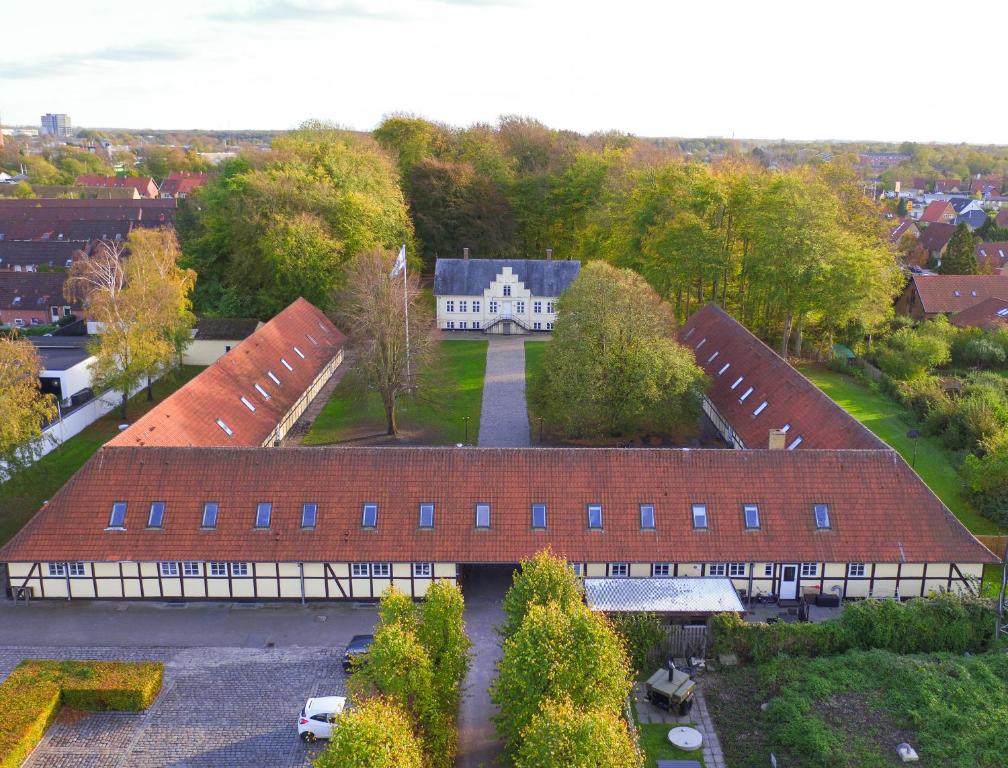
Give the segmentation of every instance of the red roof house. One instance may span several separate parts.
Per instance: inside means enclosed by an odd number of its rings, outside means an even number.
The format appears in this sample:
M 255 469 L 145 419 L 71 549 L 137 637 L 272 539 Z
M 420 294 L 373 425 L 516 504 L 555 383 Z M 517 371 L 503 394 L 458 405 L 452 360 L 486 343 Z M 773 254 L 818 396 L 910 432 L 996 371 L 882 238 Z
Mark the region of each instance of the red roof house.
M 185 199 L 194 190 L 204 185 L 209 177 L 206 173 L 176 171 L 172 171 L 162 184 L 160 188 L 160 198 L 169 198 Z
M 1008 275 L 913 275 L 905 290 L 896 302 L 896 311 L 919 320 L 930 319 L 942 314 L 952 315 L 970 308 L 991 297 L 1008 297 Z
M 920 221 L 926 223 L 944 223 L 949 224 L 953 223 L 957 215 L 954 207 L 949 201 L 937 200 L 928 204 L 921 216 Z
M 960 327 L 977 327 L 989 330 L 1008 326 L 1008 299 L 997 297 L 990 297 L 969 308 L 953 314 L 949 318 L 951 323 Z
M 1008 240 L 999 242 L 981 242 L 976 245 L 975 250 L 978 266 L 983 274 L 1004 274 L 1008 266 Z
M 158 188 L 154 180 L 148 177 L 113 177 L 91 174 L 87 174 L 76 177 L 74 186 L 120 188 L 135 188 L 143 198 L 158 198 Z

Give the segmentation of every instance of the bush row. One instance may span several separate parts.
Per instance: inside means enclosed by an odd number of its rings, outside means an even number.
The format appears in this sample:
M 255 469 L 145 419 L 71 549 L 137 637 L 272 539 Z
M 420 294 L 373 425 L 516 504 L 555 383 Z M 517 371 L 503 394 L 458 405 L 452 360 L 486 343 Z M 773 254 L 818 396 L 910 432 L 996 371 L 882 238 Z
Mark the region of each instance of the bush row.
M 123 662 L 28 660 L 20 664 L 0 687 L 0 768 L 17 768 L 40 740 L 63 704 L 77 709 L 95 711 L 107 710 L 136 711 L 148 708 L 160 690 L 163 676 L 163 664 L 156 662 Z
M 894 600 L 869 600 L 848 604 L 837 619 L 810 624 L 764 623 L 747 623 L 735 614 L 721 614 L 712 620 L 713 646 L 717 653 L 735 653 L 740 660 L 762 663 L 781 655 L 814 657 L 841 653 L 854 649 L 864 650 L 881 649 L 901 654 L 946 651 L 959 652 L 984 650 L 991 642 L 995 616 L 994 608 L 990 600 L 945 593 L 925 598 L 916 598 L 904 603 Z

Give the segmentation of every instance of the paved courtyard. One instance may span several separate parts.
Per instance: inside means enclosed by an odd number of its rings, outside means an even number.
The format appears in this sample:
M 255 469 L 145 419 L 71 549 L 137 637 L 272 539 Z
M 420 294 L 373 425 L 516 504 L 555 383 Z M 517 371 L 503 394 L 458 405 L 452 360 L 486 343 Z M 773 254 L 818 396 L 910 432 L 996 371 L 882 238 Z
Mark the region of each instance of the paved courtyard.
M 529 427 L 525 395 L 525 336 L 489 336 L 478 442 L 479 447 L 529 447 Z

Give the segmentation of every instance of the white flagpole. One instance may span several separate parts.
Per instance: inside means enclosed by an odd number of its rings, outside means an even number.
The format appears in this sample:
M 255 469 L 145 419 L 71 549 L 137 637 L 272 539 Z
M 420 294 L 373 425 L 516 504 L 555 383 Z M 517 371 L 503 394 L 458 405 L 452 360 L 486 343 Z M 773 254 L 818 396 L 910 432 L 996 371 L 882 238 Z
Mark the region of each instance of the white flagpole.
M 406 358 L 406 370 L 407 390 L 411 390 L 410 354 L 409 331 L 408 308 L 407 271 L 405 261 L 405 244 L 402 245 L 402 253 L 404 257 L 403 273 L 404 279 L 404 302 L 405 324 Z

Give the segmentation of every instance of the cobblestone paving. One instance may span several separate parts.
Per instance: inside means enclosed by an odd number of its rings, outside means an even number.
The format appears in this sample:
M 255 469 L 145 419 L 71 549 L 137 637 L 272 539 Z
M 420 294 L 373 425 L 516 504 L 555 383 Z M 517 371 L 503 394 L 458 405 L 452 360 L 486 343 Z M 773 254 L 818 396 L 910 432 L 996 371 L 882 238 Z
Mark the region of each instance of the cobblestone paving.
M 58 718 L 25 764 L 25 768 L 218 768 L 255 767 L 300 768 L 308 765 L 320 747 L 307 747 L 296 737 L 296 717 L 307 698 L 319 695 L 345 695 L 345 679 L 339 663 L 341 649 L 315 648 L 254 649 L 206 648 L 173 649 L 159 648 L 48 648 L 0 647 L 0 679 L 4 679 L 21 660 L 30 658 L 136 660 L 160 660 L 166 662 L 164 687 L 152 707 L 145 713 L 76 713 Z
M 529 447 L 529 427 L 525 395 L 525 365 L 524 336 L 490 336 L 488 346 L 478 443 L 479 447 Z

